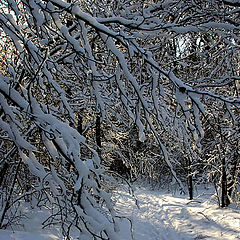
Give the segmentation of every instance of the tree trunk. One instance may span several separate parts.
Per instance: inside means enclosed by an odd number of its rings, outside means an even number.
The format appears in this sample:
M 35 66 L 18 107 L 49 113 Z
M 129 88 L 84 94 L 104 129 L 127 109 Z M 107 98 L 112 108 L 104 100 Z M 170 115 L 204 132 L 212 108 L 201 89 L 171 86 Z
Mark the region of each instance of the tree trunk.
M 17 177 L 21 162 L 21 159 L 20 159 L 16 167 L 15 173 L 10 187 L 9 196 L 8 194 L 7 199 L 5 205 L 2 210 L 0 218 L 0 229 L 3 228 L 4 224 L 3 223 L 7 212 L 10 206 L 10 203 L 13 192 Z
M 193 182 L 192 173 L 191 164 L 191 160 L 189 159 L 187 160 L 188 164 L 187 171 L 188 177 L 187 175 L 188 180 L 187 178 L 188 182 L 187 180 L 188 184 L 189 198 L 191 201 L 193 198 Z
M 4 177 L 9 166 L 10 165 L 6 162 L 4 162 L 2 169 L 0 171 L 0 188 L 3 184 Z
M 81 115 L 79 113 L 78 115 L 78 123 L 77 128 L 78 132 L 82 135 L 83 133 L 82 120 L 83 120 Z
M 227 192 L 228 196 L 230 196 L 231 198 L 234 188 L 234 184 L 236 179 L 237 171 L 238 160 L 237 159 L 237 152 L 235 152 L 232 160 L 232 168 L 230 170 L 230 178 L 227 184 Z M 229 198 L 227 198 L 227 205 L 231 204 L 230 203 Z
M 100 155 L 101 149 L 101 127 L 100 114 L 98 114 L 96 118 L 96 141 L 98 149 L 97 150 Z
M 222 190 L 221 201 L 221 205 L 222 209 L 223 207 L 227 207 L 229 204 L 227 192 L 227 181 L 226 168 L 226 164 L 225 157 L 223 157 L 222 160 L 222 175 L 221 184 Z

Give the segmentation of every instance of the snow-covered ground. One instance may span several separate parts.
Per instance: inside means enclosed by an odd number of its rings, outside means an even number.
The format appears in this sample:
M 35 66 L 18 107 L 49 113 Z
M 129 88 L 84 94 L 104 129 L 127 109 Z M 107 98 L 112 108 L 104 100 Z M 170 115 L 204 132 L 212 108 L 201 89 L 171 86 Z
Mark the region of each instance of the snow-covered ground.
M 216 202 L 210 199 L 211 194 L 206 189 L 207 195 L 201 190 L 201 194 L 192 201 L 187 200 L 187 196 L 174 196 L 165 192 L 153 191 L 137 187 L 135 191 L 135 195 L 138 201 L 139 208 L 136 206 L 134 198 L 129 195 L 127 191 L 121 190 L 116 194 L 115 199 L 119 214 L 127 216 L 129 220 L 124 219 L 120 220 L 120 239 L 125 240 L 130 240 L 130 219 L 132 223 L 132 235 L 135 240 L 193 240 L 202 239 L 235 240 L 240 239 L 240 209 L 236 207 L 231 207 L 224 209 L 219 208 Z M 57 228 L 53 230 L 41 230 L 41 222 L 42 218 L 47 213 L 41 212 L 34 212 L 32 209 L 28 214 L 30 218 L 24 222 L 24 231 L 0 230 L 0 240 L 64 240 L 61 236 L 60 232 Z
M 138 188 L 135 192 L 140 208 L 138 209 L 129 195 L 122 193 L 122 197 L 118 199 L 117 204 L 118 208 L 132 219 L 133 223 L 133 229 L 134 239 L 139 240 L 191 240 L 204 239 L 233 240 L 240 239 L 240 209 L 230 207 L 225 209 L 219 208 L 216 202 L 210 199 L 211 194 L 206 189 L 207 195 L 202 190 L 202 194 L 197 197 L 193 201 L 189 201 L 186 196 L 173 196 L 173 195 L 160 192 L 143 189 Z M 127 233 L 122 238 L 128 240 Z

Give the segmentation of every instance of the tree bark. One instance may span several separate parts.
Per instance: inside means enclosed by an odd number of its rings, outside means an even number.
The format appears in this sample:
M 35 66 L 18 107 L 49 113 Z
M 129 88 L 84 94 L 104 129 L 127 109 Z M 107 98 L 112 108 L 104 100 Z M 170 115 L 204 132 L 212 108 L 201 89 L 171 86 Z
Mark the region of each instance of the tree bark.
M 238 0 L 230 0 L 232 1 L 228 0 L 223 0 L 223 3 L 230 6 L 236 7 L 240 7 L 240 1 Z
M 221 184 L 222 190 L 221 201 L 221 205 L 222 209 L 223 207 L 227 207 L 229 204 L 227 192 L 227 181 L 226 168 L 226 164 L 225 157 L 223 157 L 222 160 L 222 175 Z
M 83 134 L 83 130 L 82 121 L 83 120 L 81 115 L 79 113 L 78 116 L 78 123 L 77 128 L 78 132 L 82 135 Z
M 16 181 L 17 177 L 21 162 L 21 159 L 20 159 L 16 167 L 15 175 L 14 175 L 12 183 L 10 189 L 9 194 L 7 198 L 6 203 L 2 211 L 2 215 L 0 217 L 0 229 L 4 227 L 3 226 L 4 219 L 8 210 L 10 207 L 10 203 Z
M 189 199 L 192 200 L 193 198 L 193 183 L 192 172 L 191 165 L 191 161 L 190 159 L 186 160 L 188 161 L 188 166 L 187 171 L 188 175 L 187 179 L 188 177 L 187 181 L 188 179 L 188 183 Z
M 10 165 L 6 162 L 4 162 L 2 169 L 0 171 L 0 188 L 3 184 L 3 180 L 7 170 L 9 166 Z
M 98 153 L 102 152 L 101 151 L 101 144 L 102 146 L 101 141 L 101 127 L 100 114 L 98 114 L 96 118 L 96 141 L 98 148 Z
M 230 196 L 231 197 L 233 192 L 234 184 L 236 179 L 237 171 L 238 160 L 237 157 L 237 152 L 235 152 L 233 157 L 232 164 L 232 168 L 230 170 L 230 178 L 227 184 L 227 192 L 228 196 Z M 230 203 L 229 198 L 227 198 L 227 204 L 229 205 Z

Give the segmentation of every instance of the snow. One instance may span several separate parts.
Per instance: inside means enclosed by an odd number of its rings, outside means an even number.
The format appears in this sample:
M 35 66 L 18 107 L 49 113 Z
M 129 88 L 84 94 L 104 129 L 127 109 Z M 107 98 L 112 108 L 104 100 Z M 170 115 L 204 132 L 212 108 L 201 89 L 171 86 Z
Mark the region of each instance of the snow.
M 100 24 L 95 18 L 88 14 L 82 11 L 81 10 L 78 5 L 73 5 L 73 7 L 71 7 L 71 4 L 61 0 L 53 0 L 50 2 L 59 7 L 67 10 L 71 9 L 71 13 L 79 19 L 80 19 L 87 23 L 91 26 L 93 26 L 98 30 L 111 36 L 118 36 L 118 33 L 115 32 L 111 30 L 103 24 Z
M 138 188 L 135 192 L 140 209 L 134 204 L 134 200 L 123 192 L 117 201 L 117 205 L 120 211 L 131 219 L 133 223 L 133 227 L 134 239 L 139 240 L 182 240 L 205 239 L 209 239 L 213 240 L 217 239 L 228 240 L 240 239 L 240 210 L 232 208 L 220 209 L 215 202 L 211 202 L 209 198 L 213 194 L 207 195 L 203 193 L 191 201 L 187 199 L 186 195 L 180 196 L 173 196 L 172 194 Z M 130 240 L 131 238 L 125 235 L 123 239 Z M 126 220 L 125 222 L 125 227 L 128 225 Z
M 214 191 L 209 188 L 204 187 L 195 191 L 195 196 L 194 200 L 188 200 L 186 195 L 178 195 L 175 188 L 171 190 L 176 194 L 172 194 L 167 190 L 155 191 L 145 188 L 137 186 L 135 189 L 135 195 L 139 206 L 136 205 L 136 199 L 130 195 L 127 190 L 121 189 L 115 190 L 113 200 L 116 204 L 116 209 L 119 216 L 126 216 L 126 218 L 119 217 L 120 232 L 118 234 L 119 239 L 124 240 L 130 240 L 132 235 L 134 240 L 187 240 L 208 239 L 215 240 L 219 239 L 224 240 L 235 240 L 240 239 L 240 210 L 235 206 L 231 206 L 223 209 L 218 207 L 216 200 L 213 195 Z M 30 217 L 24 220 L 24 231 L 20 231 L 0 230 L 0 240 L 63 240 L 60 231 L 60 226 L 50 229 L 41 229 L 41 223 L 47 215 L 47 209 L 35 210 L 30 208 L 23 211 Z M 130 221 L 132 224 L 132 228 L 133 232 L 130 231 L 131 227 Z
M 57 240 L 59 239 L 56 235 L 49 233 L 51 234 L 44 234 L 40 233 L 38 234 L 34 233 L 30 233 L 18 231 L 13 232 L 9 231 L 1 230 L 0 233 L 0 240 L 35 240 Z
M 179 26 L 175 26 L 170 29 L 178 34 L 185 34 L 189 32 L 196 32 L 196 33 L 200 31 L 206 31 L 204 30 L 210 28 L 217 29 L 234 30 L 234 29 L 239 30 L 239 27 L 235 27 L 233 24 L 225 23 L 210 22 L 206 23 L 196 27 L 196 26 L 189 25 L 185 26 L 177 27 Z
M 41 26 L 44 22 L 44 16 L 40 9 L 36 3 L 36 1 L 32 0 L 30 0 L 29 3 L 30 7 L 31 5 L 32 13 L 33 15 L 36 20 L 36 22 L 37 26 Z

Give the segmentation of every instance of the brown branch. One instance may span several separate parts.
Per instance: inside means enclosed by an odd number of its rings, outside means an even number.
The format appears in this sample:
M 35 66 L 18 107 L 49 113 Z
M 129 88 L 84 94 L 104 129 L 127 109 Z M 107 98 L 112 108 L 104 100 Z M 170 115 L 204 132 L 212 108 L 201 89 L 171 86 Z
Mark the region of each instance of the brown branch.
M 240 1 L 238 0 L 223 0 L 223 3 L 230 6 L 236 7 L 240 7 Z

